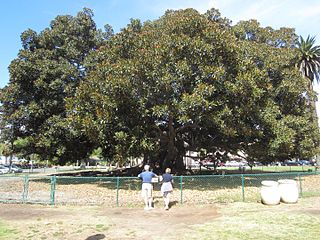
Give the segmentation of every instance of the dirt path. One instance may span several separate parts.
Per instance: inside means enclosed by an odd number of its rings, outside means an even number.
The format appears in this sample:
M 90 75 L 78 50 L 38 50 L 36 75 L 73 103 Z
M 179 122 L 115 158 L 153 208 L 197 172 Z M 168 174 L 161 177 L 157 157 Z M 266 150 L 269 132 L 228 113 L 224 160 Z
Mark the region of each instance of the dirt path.
M 0 204 L 0 219 L 12 228 L 17 229 L 18 235 L 17 239 L 46 239 L 50 240 L 55 239 L 74 239 L 79 240 L 84 239 L 88 240 L 111 239 L 179 239 L 179 235 L 184 233 L 184 230 L 211 221 L 219 217 L 217 209 L 213 206 L 189 207 L 175 206 L 168 211 L 161 209 L 157 209 L 146 211 L 142 209 L 132 208 L 105 208 L 102 206 L 91 207 L 65 206 L 54 207 L 48 206 L 32 205 Z
M 205 224 L 213 224 L 213 226 L 220 227 L 222 219 L 226 220 L 224 224 L 229 223 L 234 214 L 241 215 L 246 219 L 247 214 L 251 212 L 255 217 L 257 212 L 264 216 L 264 212 L 280 213 L 287 213 L 288 218 L 297 214 L 303 216 L 307 215 L 318 219 L 320 212 L 320 197 L 314 197 L 312 198 L 303 198 L 299 200 L 298 204 L 282 204 L 275 206 L 266 206 L 256 202 L 248 203 L 243 203 L 239 202 L 231 204 L 207 205 L 198 206 L 182 205 L 176 204 L 168 211 L 158 208 L 149 211 L 145 211 L 140 208 L 113 208 L 102 206 L 58 206 L 54 207 L 50 206 L 19 204 L 0 204 L 0 222 L 17 232 L 16 236 L 0 239 L 41 240 L 94 240 L 107 239 L 114 240 L 119 239 L 123 240 L 136 239 L 142 240 L 175 239 L 189 239 L 187 234 L 191 234 L 199 229 Z

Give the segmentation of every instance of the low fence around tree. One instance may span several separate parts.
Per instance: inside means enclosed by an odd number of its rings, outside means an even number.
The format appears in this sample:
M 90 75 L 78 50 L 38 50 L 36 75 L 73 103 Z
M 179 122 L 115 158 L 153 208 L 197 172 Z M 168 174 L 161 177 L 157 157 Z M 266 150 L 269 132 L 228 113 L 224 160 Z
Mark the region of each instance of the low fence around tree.
M 26 175 L 24 176 L 0 176 L 0 202 L 11 203 L 33 203 L 57 205 L 67 204 L 86 205 L 126 206 L 127 207 L 142 205 L 141 191 L 141 182 L 138 178 L 130 177 L 73 177 L 53 176 L 43 177 Z M 247 202 L 255 202 L 260 201 L 260 197 L 261 181 L 268 180 L 293 179 L 297 181 L 301 197 L 320 196 L 320 172 L 292 172 L 290 173 L 246 174 L 222 175 L 174 176 L 174 190 L 171 200 L 173 204 L 205 204 L 242 201 Z M 160 190 L 161 183 L 154 183 L 154 199 L 155 205 L 162 205 L 163 202 Z

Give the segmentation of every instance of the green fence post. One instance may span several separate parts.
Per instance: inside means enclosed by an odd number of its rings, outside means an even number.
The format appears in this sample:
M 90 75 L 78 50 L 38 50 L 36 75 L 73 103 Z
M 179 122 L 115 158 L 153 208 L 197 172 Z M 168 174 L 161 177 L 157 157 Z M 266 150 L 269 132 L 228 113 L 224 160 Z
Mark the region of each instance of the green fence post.
M 23 191 L 22 198 L 23 203 L 25 203 L 28 197 L 29 180 L 29 179 L 28 175 L 25 175 L 24 180 L 24 187 Z
M 56 182 L 56 176 L 52 176 L 51 179 L 51 187 L 50 200 L 50 204 L 53 205 L 55 204 L 55 198 Z
M 182 187 L 183 183 L 183 176 L 180 176 L 180 202 L 182 205 L 183 201 L 183 194 L 182 189 L 183 191 L 183 185 Z
M 245 197 L 244 186 L 244 176 L 245 175 L 241 174 L 241 178 L 242 188 L 242 197 L 243 203 L 245 201 Z
M 302 189 L 302 185 L 301 174 L 298 174 L 299 180 L 300 193 L 300 197 L 303 197 Z
M 118 208 L 119 204 L 119 188 L 120 182 L 120 178 L 118 175 L 116 183 L 117 190 L 116 195 L 116 205 Z

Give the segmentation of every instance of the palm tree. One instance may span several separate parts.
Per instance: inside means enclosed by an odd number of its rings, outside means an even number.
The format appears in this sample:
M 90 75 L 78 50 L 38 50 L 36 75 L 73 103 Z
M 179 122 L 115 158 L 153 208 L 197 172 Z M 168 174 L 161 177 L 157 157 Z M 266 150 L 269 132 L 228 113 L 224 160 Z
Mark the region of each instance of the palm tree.
M 298 41 L 297 45 L 299 50 L 301 54 L 301 57 L 298 63 L 299 65 L 299 70 L 303 76 L 309 79 L 311 83 L 312 84 L 315 78 L 318 83 L 320 79 L 320 46 L 314 45 L 315 43 L 315 37 L 310 37 L 309 35 L 305 41 L 300 35 L 300 41 Z
M 312 93 L 313 91 L 313 84 L 315 79 L 319 84 L 320 76 L 320 46 L 316 45 L 315 44 L 315 37 L 310 37 L 309 34 L 306 40 L 304 40 L 300 35 L 300 39 L 297 44 L 299 50 L 301 55 L 301 57 L 298 63 L 299 69 L 303 77 L 309 79 L 310 89 Z M 310 102 L 311 106 L 310 106 L 313 112 L 312 117 L 313 115 L 313 121 L 319 126 L 317 113 L 315 99 Z M 317 160 L 318 163 L 319 161 L 319 156 L 316 156 Z
M 319 83 L 320 77 L 320 46 L 316 45 L 315 44 L 315 37 L 310 37 L 309 35 L 305 41 L 300 35 L 300 39 L 297 43 L 298 49 L 300 52 L 300 58 L 298 62 L 299 71 L 301 72 L 302 76 L 308 79 L 309 79 L 310 89 L 312 93 L 313 91 L 313 84 L 315 80 Z M 313 119 L 317 124 L 318 122 L 318 118 L 317 116 L 315 100 L 314 100 L 310 102 L 311 106 L 311 108 L 313 112 Z

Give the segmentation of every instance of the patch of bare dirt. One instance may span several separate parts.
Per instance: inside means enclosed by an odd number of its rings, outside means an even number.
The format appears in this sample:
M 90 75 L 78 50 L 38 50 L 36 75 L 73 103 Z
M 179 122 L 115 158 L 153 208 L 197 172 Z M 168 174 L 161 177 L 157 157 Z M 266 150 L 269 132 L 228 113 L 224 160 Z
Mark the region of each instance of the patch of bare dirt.
M 55 216 L 59 217 L 64 216 L 67 214 L 69 215 L 69 214 L 63 211 L 59 211 L 57 208 L 53 207 L 52 208 L 39 205 L 34 205 L 12 204 L 1 204 L 0 207 L 0 218 L 6 220 L 17 221 L 32 220 L 48 216 L 54 217 Z
M 312 201 L 308 201 L 308 199 L 303 198 L 299 200 L 297 204 L 300 204 L 298 203 L 302 202 L 303 207 L 300 207 L 298 210 L 294 208 L 296 204 L 294 204 L 292 206 L 292 211 L 294 212 L 298 212 L 302 214 L 306 214 L 315 215 L 317 216 L 320 215 L 320 197 L 311 197 Z M 307 203 L 309 204 L 306 204 Z
M 118 219 L 125 218 L 130 219 L 132 216 L 135 220 L 137 218 L 141 221 L 139 218 L 141 218 L 146 222 L 152 224 L 156 226 L 165 222 L 170 225 L 176 225 L 181 223 L 193 225 L 196 224 L 201 224 L 211 220 L 217 218 L 219 215 L 216 208 L 212 206 L 192 207 L 174 207 L 167 211 L 157 208 L 149 211 L 145 211 L 141 209 L 127 209 L 115 210 L 111 211 L 107 210 L 107 211 L 103 210 L 102 213 L 104 215 L 108 215 L 106 214 L 112 215 L 114 219 Z
M 320 215 L 320 210 L 318 209 L 311 209 L 306 211 L 303 213 L 308 213 L 312 215 Z
M 174 206 L 168 211 L 158 208 L 152 210 L 146 211 L 140 208 L 108 208 L 101 206 L 97 207 L 81 206 L 61 206 L 57 207 L 34 205 L 0 204 L 0 219 L 13 228 L 18 230 L 18 235 L 15 239 L 46 239 L 50 240 L 57 239 L 86 239 L 90 240 L 107 239 L 178 239 L 179 234 L 183 234 L 185 229 L 201 224 L 212 221 L 219 217 L 218 209 L 213 205 L 188 207 L 178 206 Z

